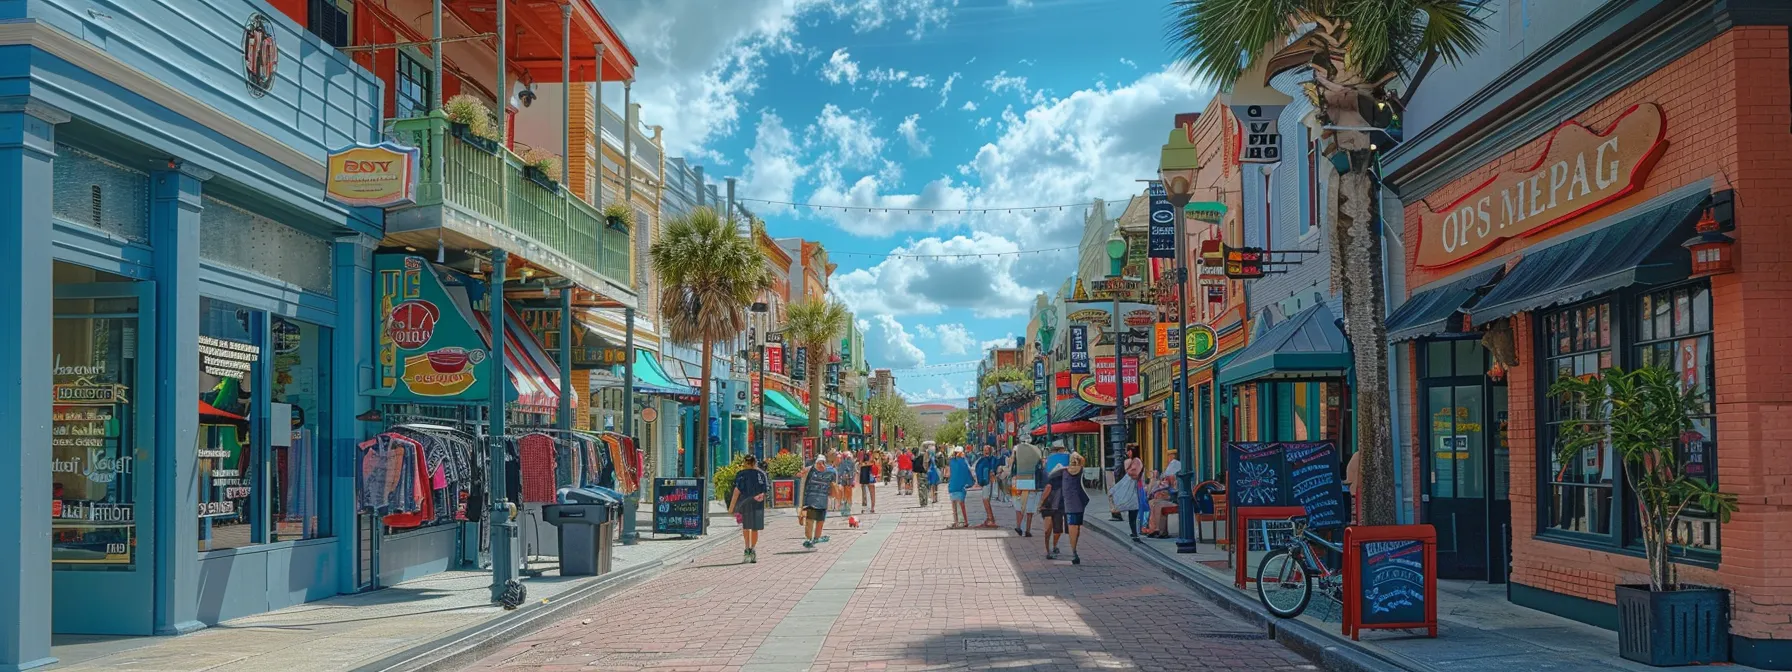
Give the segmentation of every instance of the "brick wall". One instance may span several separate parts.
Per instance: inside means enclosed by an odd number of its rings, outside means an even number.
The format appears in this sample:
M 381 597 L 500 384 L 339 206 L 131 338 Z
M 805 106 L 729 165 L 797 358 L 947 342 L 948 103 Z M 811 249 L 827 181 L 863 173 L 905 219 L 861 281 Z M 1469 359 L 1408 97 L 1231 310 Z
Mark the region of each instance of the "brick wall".
M 1718 190 L 1732 184 L 1737 191 L 1738 273 L 1713 279 L 1719 478 L 1723 490 L 1739 494 L 1742 511 L 1722 529 L 1722 562 L 1716 570 L 1682 566 L 1682 580 L 1732 589 L 1732 633 L 1749 638 L 1788 638 L 1792 624 L 1792 530 L 1792 376 L 1792 271 L 1785 270 L 1792 257 L 1792 231 L 1782 214 L 1792 210 L 1792 192 L 1783 187 L 1792 177 L 1792 87 L 1788 83 L 1788 36 L 1785 27 L 1735 28 L 1574 117 L 1581 124 L 1603 130 L 1631 105 L 1652 101 L 1664 110 L 1669 145 L 1641 190 L 1537 235 L 1511 240 L 1454 268 L 1461 269 L 1557 237 L 1675 189 L 1710 177 Z M 1514 318 L 1520 364 L 1510 372 L 1510 473 L 1514 551 L 1512 581 L 1610 604 L 1613 584 L 1646 581 L 1646 567 L 1640 558 L 1537 540 L 1537 423 L 1534 392 L 1538 385 L 1531 315 Z M 1425 197 L 1429 203 L 1447 203 L 1503 170 L 1529 168 L 1548 139 L 1542 135 Z M 1421 286 L 1451 273 L 1415 268 L 1418 235 L 1405 239 L 1409 286 Z M 1406 207 L 1407 221 L 1418 222 L 1418 201 Z

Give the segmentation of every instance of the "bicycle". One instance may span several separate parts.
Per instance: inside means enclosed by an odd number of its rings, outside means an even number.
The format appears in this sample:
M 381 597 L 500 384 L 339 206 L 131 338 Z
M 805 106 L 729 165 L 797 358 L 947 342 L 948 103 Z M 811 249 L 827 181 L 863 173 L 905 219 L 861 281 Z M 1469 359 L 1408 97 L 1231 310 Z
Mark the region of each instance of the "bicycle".
M 1312 598 L 1316 581 L 1321 595 L 1342 607 L 1343 601 L 1343 569 L 1326 567 L 1323 555 L 1315 550 L 1315 545 L 1339 554 L 1343 552 L 1342 544 L 1332 543 L 1307 529 L 1307 517 L 1301 516 L 1289 519 L 1293 526 L 1288 544 L 1281 548 L 1270 551 L 1260 562 L 1256 578 L 1258 597 L 1266 609 L 1277 618 L 1290 619 L 1302 615 Z

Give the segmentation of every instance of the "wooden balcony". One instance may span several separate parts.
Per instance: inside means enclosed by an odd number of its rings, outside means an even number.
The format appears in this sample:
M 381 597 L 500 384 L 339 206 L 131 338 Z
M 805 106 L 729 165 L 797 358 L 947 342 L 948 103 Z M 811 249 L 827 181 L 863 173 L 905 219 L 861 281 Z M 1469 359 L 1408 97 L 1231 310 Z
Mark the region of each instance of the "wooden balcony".
M 631 232 L 608 226 L 599 210 L 551 180 L 559 177 L 528 175 L 521 159 L 497 142 L 460 133 L 442 116 L 388 120 L 386 132 L 397 143 L 421 148 L 415 204 L 386 213 L 386 239 L 422 250 L 434 249 L 439 241 L 451 249 L 499 248 L 629 307 L 637 305 L 633 286 Z M 436 174 L 434 158 L 438 152 L 443 156 L 441 175 Z

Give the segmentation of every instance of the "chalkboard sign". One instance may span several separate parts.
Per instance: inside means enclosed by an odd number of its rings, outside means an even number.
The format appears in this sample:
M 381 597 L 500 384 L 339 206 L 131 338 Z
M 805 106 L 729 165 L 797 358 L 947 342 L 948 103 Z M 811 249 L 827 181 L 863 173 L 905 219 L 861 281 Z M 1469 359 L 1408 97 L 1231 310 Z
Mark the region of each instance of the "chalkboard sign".
M 704 480 L 695 478 L 655 478 L 653 493 L 654 497 L 653 524 L 655 534 L 674 534 L 684 536 L 697 536 L 704 534 L 706 521 L 705 503 L 703 498 Z
M 1346 524 L 1348 515 L 1340 477 L 1340 457 L 1335 445 L 1329 442 L 1240 442 L 1227 444 L 1226 465 L 1228 480 L 1228 502 L 1235 507 L 1258 506 L 1297 506 L 1305 508 L 1309 527 L 1316 530 L 1337 528 Z
M 1362 578 L 1360 612 L 1363 625 L 1424 622 L 1427 591 L 1424 542 L 1416 540 L 1370 541 L 1362 544 L 1359 572 Z
M 797 481 L 793 479 L 775 479 L 772 483 L 772 504 L 773 508 L 792 508 L 796 506 L 796 491 Z
M 1343 561 L 1345 602 L 1343 633 L 1355 639 L 1363 629 L 1427 629 L 1432 637 L 1436 636 L 1436 532 L 1431 525 L 1399 525 L 1395 526 L 1357 526 L 1345 528 Z
M 1341 465 L 1337 449 L 1329 442 L 1315 443 L 1284 444 L 1284 453 L 1287 463 L 1292 504 L 1303 507 L 1307 511 L 1309 527 L 1313 529 L 1332 529 L 1347 524 L 1347 515 L 1340 477 Z
M 1283 493 L 1285 464 L 1282 448 L 1279 443 L 1228 443 L 1226 467 L 1229 482 L 1227 491 L 1229 504 L 1236 507 L 1255 506 L 1284 506 L 1290 504 Z

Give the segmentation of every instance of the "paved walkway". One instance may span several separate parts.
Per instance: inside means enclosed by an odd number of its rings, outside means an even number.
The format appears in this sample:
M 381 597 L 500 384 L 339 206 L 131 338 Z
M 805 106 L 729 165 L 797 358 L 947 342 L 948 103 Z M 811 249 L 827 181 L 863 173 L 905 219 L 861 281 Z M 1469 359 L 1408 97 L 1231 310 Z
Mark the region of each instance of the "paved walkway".
M 919 509 L 912 497 L 893 497 L 884 490 L 879 514 L 860 516 L 860 529 L 843 529 L 837 516 L 829 520 L 830 542 L 813 551 L 801 549 L 798 521 L 787 513 L 768 520 L 757 564 L 742 564 L 738 546 L 708 551 L 695 563 L 624 592 L 591 609 L 518 640 L 470 669 L 512 671 L 611 670 L 952 670 L 985 669 L 1063 670 L 1097 668 L 1160 670 L 1313 670 L 1318 668 L 1202 598 L 1113 541 L 1089 535 L 1081 541 L 1081 566 L 1044 559 L 1043 539 L 1018 537 L 1011 528 L 954 530 L 946 501 Z M 1012 526 L 1013 510 L 999 504 L 996 520 Z M 980 505 L 970 515 L 982 522 Z
M 63 671 L 114 670 L 186 672 L 205 670 L 300 672 L 355 669 L 510 614 L 489 601 L 490 572 L 451 571 L 410 581 L 382 590 L 333 598 L 230 621 L 181 637 L 114 637 L 58 636 L 52 654 L 62 661 L 49 670 Z M 703 546 L 709 539 L 651 539 L 646 534 L 638 545 L 614 547 L 612 573 L 673 560 Z M 601 577 L 561 577 L 554 572 L 525 581 L 531 603 L 524 610 L 598 582 Z M 731 519 L 713 519 L 712 526 L 720 536 L 739 536 Z M 639 529 L 651 530 L 651 522 L 644 522 Z
M 1571 670 L 1575 672 L 1641 672 L 1658 669 L 1618 658 L 1617 633 L 1513 604 L 1506 599 L 1505 586 L 1481 582 L 1442 580 L 1438 590 L 1439 634 L 1435 640 L 1418 631 L 1378 630 L 1362 631 L 1360 643 L 1340 635 L 1341 617 L 1337 608 L 1316 601 L 1299 620 L 1327 638 L 1329 646 L 1351 648 L 1372 654 L 1383 662 L 1369 669 L 1465 672 L 1513 672 L 1519 670 Z M 1145 539 L 1134 549 L 1171 563 L 1214 589 L 1231 592 L 1251 610 L 1262 611 L 1255 593 L 1234 589 L 1234 569 L 1225 566 L 1228 553 L 1211 544 L 1201 543 L 1197 554 L 1177 554 L 1175 540 Z M 1088 519 L 1111 539 L 1125 539 L 1126 523 L 1111 521 L 1105 513 L 1105 497 L 1091 504 L 1102 509 Z M 1724 663 L 1725 670 L 1747 671 L 1755 668 Z

